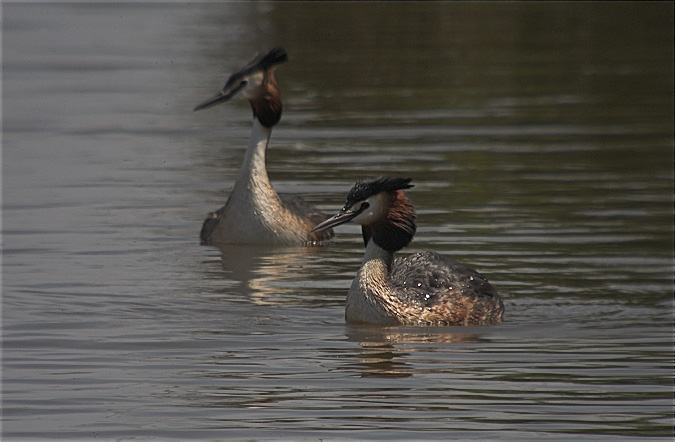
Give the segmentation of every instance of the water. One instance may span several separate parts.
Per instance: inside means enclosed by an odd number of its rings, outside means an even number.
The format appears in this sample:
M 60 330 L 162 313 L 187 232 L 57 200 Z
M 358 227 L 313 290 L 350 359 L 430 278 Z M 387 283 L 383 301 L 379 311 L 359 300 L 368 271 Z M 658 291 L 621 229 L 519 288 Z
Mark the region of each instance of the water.
M 672 439 L 673 418 L 673 208 L 673 4 L 309 4 L 305 3 L 89 4 L 3 4 L 3 438 L 149 438 L 560 439 Z M 506 319 L 500 326 L 459 328 L 355 327 L 344 324 L 344 298 L 364 252 L 357 226 L 342 226 L 335 243 L 325 247 L 231 247 L 222 251 L 197 245 L 202 217 L 224 203 L 241 161 L 251 122 L 249 106 L 242 99 L 198 114 L 190 109 L 219 88 L 229 74 L 259 50 L 278 44 L 286 46 L 291 60 L 277 70 L 285 107 L 267 162 L 276 188 L 300 194 L 329 213 L 337 210 L 355 179 L 380 174 L 411 176 L 417 186 L 409 192 L 418 209 L 419 233 L 405 253 L 429 249 L 453 256 L 486 274 L 505 297 Z

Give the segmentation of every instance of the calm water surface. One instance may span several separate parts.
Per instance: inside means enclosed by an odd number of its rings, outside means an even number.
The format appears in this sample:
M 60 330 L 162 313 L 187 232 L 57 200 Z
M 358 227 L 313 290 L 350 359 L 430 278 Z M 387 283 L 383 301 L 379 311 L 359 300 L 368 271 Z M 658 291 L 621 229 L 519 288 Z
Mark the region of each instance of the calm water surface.
M 339 3 L 56 4 L 3 4 L 3 247 L 2 359 L 3 439 L 149 438 L 558 439 L 671 439 L 673 435 L 673 5 L 665 2 L 653 4 L 345 4 Z M 453 256 L 486 274 L 505 297 L 506 319 L 500 326 L 455 328 L 355 327 L 344 324 L 344 298 L 363 254 L 358 226 L 344 226 L 333 244 L 323 247 L 230 247 L 222 251 L 197 245 L 202 218 L 225 201 L 241 162 L 252 118 L 244 99 L 194 114 L 190 108 L 217 90 L 229 74 L 259 50 L 280 44 L 287 48 L 291 61 L 277 69 L 285 106 L 281 123 L 274 131 L 267 165 L 276 188 L 301 195 L 326 211 L 336 212 L 355 179 L 381 174 L 411 176 L 417 185 L 409 193 L 418 209 L 419 234 L 405 253 L 427 249 Z

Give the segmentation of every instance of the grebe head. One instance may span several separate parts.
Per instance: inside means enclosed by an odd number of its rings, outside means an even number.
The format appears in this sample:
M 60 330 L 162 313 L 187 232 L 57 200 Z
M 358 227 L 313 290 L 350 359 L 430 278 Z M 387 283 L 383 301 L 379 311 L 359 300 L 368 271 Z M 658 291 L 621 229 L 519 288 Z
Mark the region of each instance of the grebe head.
M 315 227 L 311 232 L 317 232 L 352 221 L 361 225 L 365 246 L 372 237 L 376 244 L 386 250 L 394 252 L 408 245 L 412 239 L 416 230 L 414 207 L 403 190 L 413 187 L 410 178 L 397 178 L 379 177 L 374 179 L 361 180 L 349 191 L 345 205 L 336 215 Z
M 219 92 L 195 107 L 194 111 L 208 108 L 229 100 L 239 92 L 248 99 L 252 107 L 254 115 L 264 126 L 271 127 L 280 121 L 281 114 L 281 95 L 274 76 L 274 71 L 277 65 L 287 61 L 287 54 L 284 48 L 278 47 L 273 49 L 267 54 L 258 56 L 238 71 L 232 74 Z

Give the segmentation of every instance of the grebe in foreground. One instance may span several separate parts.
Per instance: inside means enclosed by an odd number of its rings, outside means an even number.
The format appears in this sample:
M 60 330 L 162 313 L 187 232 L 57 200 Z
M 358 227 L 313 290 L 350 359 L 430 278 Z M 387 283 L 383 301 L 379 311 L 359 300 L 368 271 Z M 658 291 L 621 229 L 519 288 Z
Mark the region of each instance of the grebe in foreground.
M 362 265 L 352 284 L 347 297 L 345 317 L 347 321 L 388 325 L 402 324 L 409 325 L 487 325 L 501 322 L 504 310 L 502 298 L 483 275 L 455 261 L 433 252 L 420 252 L 404 258 L 394 259 L 394 253 L 410 243 L 416 230 L 414 207 L 403 189 L 411 188 L 410 179 L 381 178 L 359 181 L 349 192 L 346 203 L 339 213 L 314 228 L 316 232 L 352 221 L 361 225 L 366 250 Z
M 265 55 L 259 56 L 237 72 L 231 75 L 220 92 L 195 107 L 195 111 L 207 108 L 228 100 L 240 92 L 251 104 L 254 119 L 252 132 L 243 163 L 234 187 L 224 207 L 209 214 L 202 227 L 200 235 L 201 243 L 207 245 L 216 245 L 232 243 L 245 244 L 310 244 L 331 238 L 333 234 L 332 229 L 314 233 L 311 229 L 328 217 L 297 196 L 277 193 L 270 183 L 266 168 L 265 159 L 272 128 L 281 118 L 282 107 L 280 91 L 274 76 L 275 66 L 288 60 L 284 48 L 275 48 Z

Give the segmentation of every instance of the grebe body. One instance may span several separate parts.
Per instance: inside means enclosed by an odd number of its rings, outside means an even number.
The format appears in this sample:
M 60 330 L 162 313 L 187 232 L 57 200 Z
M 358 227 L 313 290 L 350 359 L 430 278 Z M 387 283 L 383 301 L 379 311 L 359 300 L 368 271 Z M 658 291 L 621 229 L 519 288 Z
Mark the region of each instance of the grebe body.
M 282 110 L 281 95 L 274 74 L 275 66 L 288 60 L 284 48 L 275 48 L 267 54 L 256 58 L 243 68 L 230 76 L 222 90 L 212 97 L 197 106 L 193 110 L 201 110 L 226 101 L 240 92 L 250 102 L 254 118 L 252 131 L 244 160 L 234 187 L 224 207 L 209 214 L 202 226 L 200 237 L 202 244 L 209 245 L 236 244 L 275 244 L 298 245 L 312 244 L 331 238 L 333 231 L 312 232 L 312 228 L 327 219 L 326 215 L 297 196 L 289 194 L 278 194 L 271 185 L 266 168 L 266 154 L 273 126 L 279 122 Z
M 410 179 L 388 178 L 378 178 L 359 182 L 350 191 L 345 205 L 338 214 L 315 227 L 315 232 L 352 221 L 361 225 L 366 250 L 362 264 L 352 284 L 347 297 L 345 316 L 346 321 L 387 325 L 487 325 L 501 322 L 504 310 L 503 302 L 499 294 L 483 275 L 456 261 L 433 252 L 421 252 L 402 258 L 394 258 L 394 253 L 409 244 L 416 230 L 414 207 L 403 190 L 411 187 Z

